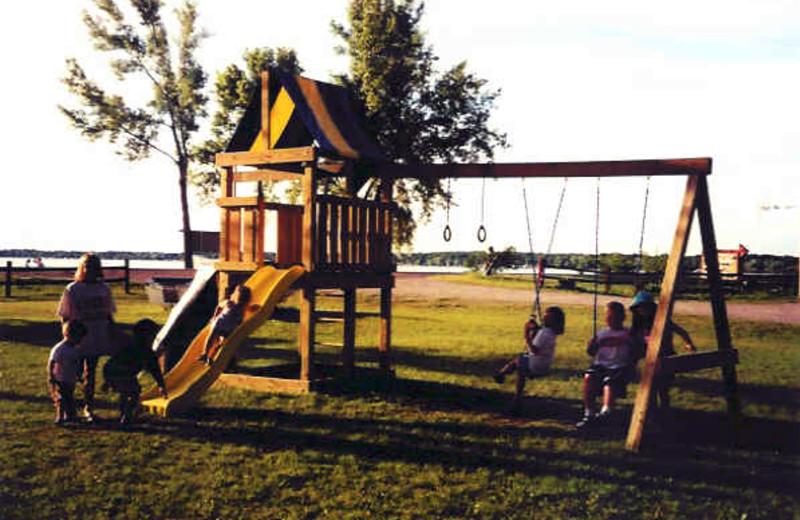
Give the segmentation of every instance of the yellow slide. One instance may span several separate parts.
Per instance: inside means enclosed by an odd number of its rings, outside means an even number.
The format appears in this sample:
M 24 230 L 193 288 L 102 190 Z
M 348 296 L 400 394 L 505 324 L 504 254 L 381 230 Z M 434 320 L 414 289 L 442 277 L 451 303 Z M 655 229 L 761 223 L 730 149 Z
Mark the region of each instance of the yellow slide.
M 169 398 L 164 399 L 157 388 L 152 388 L 141 396 L 141 405 L 147 411 L 165 417 L 191 407 L 216 380 L 233 357 L 240 344 L 263 323 L 269 319 L 277 304 L 294 282 L 306 271 L 300 266 L 294 266 L 288 269 L 277 269 L 271 266 L 265 266 L 252 275 L 244 284 L 251 289 L 251 299 L 241 324 L 235 330 L 218 348 L 215 360 L 211 367 L 197 360 L 202 351 L 210 330 L 210 323 L 204 327 L 194 339 L 180 360 L 164 377 Z

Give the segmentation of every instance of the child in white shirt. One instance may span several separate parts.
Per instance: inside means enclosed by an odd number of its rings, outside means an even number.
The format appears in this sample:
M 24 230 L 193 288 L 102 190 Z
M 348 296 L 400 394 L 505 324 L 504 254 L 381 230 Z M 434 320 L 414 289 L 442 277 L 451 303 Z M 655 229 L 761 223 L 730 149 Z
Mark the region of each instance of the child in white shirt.
M 526 323 L 524 330 L 527 351 L 515 357 L 493 375 L 494 379 L 497 383 L 502 384 L 506 375 L 516 371 L 517 375 L 516 389 L 509 412 L 515 415 L 519 414 L 526 380 L 542 376 L 548 373 L 553 359 L 558 335 L 563 334 L 565 326 L 565 316 L 563 310 L 558 307 L 548 307 L 542 319 L 543 327 L 539 328 L 533 316 Z
M 75 420 L 76 414 L 74 396 L 75 387 L 81 367 L 76 347 L 87 333 L 86 328 L 80 320 L 70 320 L 62 324 L 63 340 L 54 346 L 51 350 L 47 365 L 48 381 L 51 396 L 56 409 L 55 424 L 60 425 L 66 422 Z

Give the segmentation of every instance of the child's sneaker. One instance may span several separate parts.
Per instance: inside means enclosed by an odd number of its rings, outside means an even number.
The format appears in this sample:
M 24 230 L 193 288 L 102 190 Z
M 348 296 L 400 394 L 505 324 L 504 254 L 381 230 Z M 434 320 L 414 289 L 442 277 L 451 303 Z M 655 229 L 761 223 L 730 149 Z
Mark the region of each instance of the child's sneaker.
M 505 380 L 505 376 L 504 375 L 499 373 L 494 373 L 493 378 L 494 382 L 498 384 L 503 384 Z
M 581 429 L 587 426 L 593 422 L 598 417 L 588 411 L 584 413 L 584 414 L 580 421 L 575 424 L 576 428 Z
M 609 410 L 604 410 L 595 416 L 594 420 L 599 423 L 605 423 L 609 422 L 612 415 L 612 410 L 608 409 Z

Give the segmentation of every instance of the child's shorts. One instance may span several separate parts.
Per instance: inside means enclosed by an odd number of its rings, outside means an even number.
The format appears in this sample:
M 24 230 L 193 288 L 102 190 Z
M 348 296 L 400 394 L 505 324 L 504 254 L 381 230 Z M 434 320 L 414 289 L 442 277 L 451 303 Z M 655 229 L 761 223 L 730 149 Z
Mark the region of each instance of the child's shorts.
M 132 374 L 128 368 L 119 363 L 114 358 L 110 358 L 105 364 L 103 370 L 103 375 L 105 383 L 114 391 L 118 393 L 135 393 L 137 394 L 141 392 L 141 386 L 138 381 L 136 374 Z
M 74 398 L 75 384 L 56 381 L 53 385 L 52 398 L 55 404 L 62 404 L 71 402 Z
M 531 358 L 534 357 L 528 352 L 522 352 L 518 357 L 518 370 L 522 371 L 526 378 L 530 379 L 540 377 L 546 374 L 547 370 L 537 371 L 531 370 L 530 365 Z
M 600 380 L 603 387 L 609 386 L 616 397 L 623 398 L 627 396 L 627 384 L 631 381 L 632 372 L 631 367 L 611 368 L 592 364 L 585 374 L 592 378 Z

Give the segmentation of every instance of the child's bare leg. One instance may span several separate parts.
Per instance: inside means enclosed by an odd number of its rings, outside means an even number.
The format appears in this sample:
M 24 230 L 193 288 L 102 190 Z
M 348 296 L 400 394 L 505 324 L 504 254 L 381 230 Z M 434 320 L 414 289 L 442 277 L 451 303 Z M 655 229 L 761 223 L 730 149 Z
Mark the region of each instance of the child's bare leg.
M 613 391 L 611 385 L 605 385 L 603 388 L 603 405 L 601 413 L 606 413 L 610 412 L 613 408 L 615 400 L 614 392 Z
M 505 365 L 499 370 L 492 375 L 496 383 L 502 384 L 506 375 L 512 373 L 519 368 L 520 358 L 517 356 L 513 358 Z
M 583 389 L 583 400 L 584 408 L 585 412 L 591 413 L 594 408 L 594 403 L 596 392 L 596 384 L 593 376 L 589 374 L 584 376 Z
M 512 404 L 516 409 L 519 409 L 524 393 L 525 384 L 527 379 L 525 373 L 521 370 L 517 370 L 517 374 L 516 389 Z

